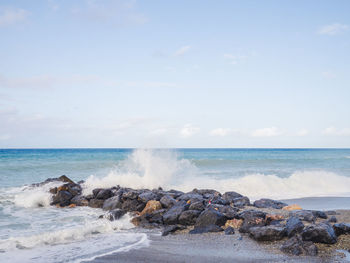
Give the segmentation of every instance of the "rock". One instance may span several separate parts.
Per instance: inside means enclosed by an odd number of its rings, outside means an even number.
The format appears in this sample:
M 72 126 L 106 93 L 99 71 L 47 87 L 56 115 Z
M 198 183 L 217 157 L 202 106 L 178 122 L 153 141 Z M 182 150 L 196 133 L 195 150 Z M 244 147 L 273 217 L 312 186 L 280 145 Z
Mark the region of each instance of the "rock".
M 205 205 L 204 205 L 203 201 L 198 201 L 191 203 L 189 207 L 189 210 L 194 210 L 203 211 L 205 209 Z
M 103 189 L 99 191 L 98 192 L 96 196 L 96 200 L 97 199 L 105 200 L 113 196 L 113 192 L 109 189 Z
M 337 222 L 337 218 L 335 216 L 331 216 L 328 221 L 328 222 L 332 223 L 336 223 Z
M 67 207 L 71 208 L 75 208 L 76 206 L 76 204 L 71 204 Z
M 211 205 L 212 204 L 227 205 L 229 204 L 229 202 L 219 196 L 214 196 L 210 198 Z
M 333 244 L 337 242 L 337 237 L 333 228 L 329 224 L 323 223 L 319 223 L 321 224 L 312 224 L 308 226 L 303 230 L 302 235 L 303 240 L 308 241 L 312 241 L 318 243 Z
M 145 216 L 146 220 L 150 223 L 155 223 L 160 225 L 163 224 L 163 214 L 167 211 L 164 209 L 158 209 L 160 210 L 156 210 L 151 213 L 146 213 Z
M 152 200 L 148 201 L 145 207 L 140 214 L 140 216 L 141 216 L 147 213 L 149 214 L 154 212 L 154 211 L 162 209 L 162 206 L 160 202 L 155 200 Z
M 122 205 L 121 209 L 125 210 L 129 212 L 137 211 L 140 212 L 144 209 L 145 205 L 144 203 L 140 203 L 135 199 L 126 199 L 122 204 Z
M 243 223 L 243 219 L 230 219 L 232 220 L 227 220 L 225 224 L 225 228 L 230 228 L 228 227 L 236 228 L 236 229 L 240 228 Z
M 87 206 L 89 205 L 89 201 L 84 197 L 80 195 L 77 195 L 71 199 L 71 203 L 76 205 L 79 206 Z
M 167 226 L 163 229 L 162 234 L 162 236 L 166 236 L 170 233 L 172 233 L 178 230 L 181 230 L 185 228 L 185 227 L 177 225 L 170 225 L 168 226 Z
M 63 182 L 72 183 L 74 184 L 74 181 L 73 181 L 65 175 L 63 175 L 59 177 L 58 180 Z
M 164 195 L 160 200 L 160 202 L 164 208 L 171 208 L 176 202 L 176 200 L 172 197 L 168 195 Z
M 257 200 L 252 204 L 256 207 L 261 208 L 267 208 L 282 209 L 284 207 L 288 206 L 287 204 L 279 201 L 277 201 L 270 199 L 259 199 L 261 200 Z
M 240 207 L 249 206 L 250 205 L 250 201 L 248 197 L 244 196 L 242 197 L 234 198 L 231 203 L 232 204 L 234 204 L 232 205 L 236 207 Z
M 196 221 L 197 218 L 201 212 L 197 210 L 189 210 L 182 212 L 178 219 L 179 224 L 184 225 L 194 225 Z
M 334 224 L 333 227 L 336 234 L 338 236 L 345 234 L 350 234 L 350 223 L 336 223 L 338 224 Z
M 239 219 L 243 219 L 243 223 L 239 229 L 239 232 L 244 233 L 248 233 L 250 228 L 253 227 L 260 226 L 264 226 L 265 224 L 266 213 L 261 211 L 255 210 L 246 210 L 237 215 Z
M 197 227 L 211 225 L 215 225 L 222 226 L 224 225 L 226 221 L 226 217 L 223 214 L 216 210 L 211 208 L 207 208 L 202 212 L 201 213 L 197 219 L 195 225 Z
M 52 197 L 52 201 L 51 205 L 59 204 L 61 207 L 69 205 L 71 200 L 73 197 L 73 196 L 70 192 L 62 190 L 63 191 L 60 191 L 55 195 Z
M 174 198 L 175 199 L 184 194 L 183 192 L 176 190 L 172 189 L 167 192 L 165 193 L 168 195 Z
M 185 207 L 184 203 L 177 203 L 177 204 L 170 208 L 163 216 L 163 220 L 164 224 L 171 225 L 177 224 L 178 223 L 178 219 L 182 212 L 185 211 Z
M 326 213 L 322 211 L 310 211 L 313 213 L 314 217 L 323 219 L 327 219 L 328 217 Z
M 281 221 L 285 218 L 281 215 L 277 214 L 267 214 L 265 218 L 266 224 L 271 224 L 271 222 L 276 221 Z
M 93 194 L 93 198 L 97 198 L 96 197 L 99 192 L 100 191 L 104 189 L 100 188 L 95 188 L 97 189 L 93 189 L 92 194 Z
M 304 225 L 298 217 L 291 217 L 287 220 L 286 225 L 286 230 L 288 237 L 290 237 L 298 233 L 302 232 L 303 228 L 304 230 Z
M 160 199 L 158 195 L 150 191 L 149 192 L 145 192 L 139 195 L 138 197 L 142 202 L 146 203 L 151 200 L 155 200 L 159 201 Z
M 89 200 L 89 207 L 96 208 L 102 208 L 103 206 L 104 200 L 96 199 L 93 199 Z
M 324 212 L 328 215 L 336 215 L 337 214 L 336 211 L 331 210 L 329 211 Z
M 293 205 L 289 205 L 282 208 L 282 210 L 292 211 L 295 210 L 302 210 L 302 209 L 299 205 L 295 204 L 291 204 Z
M 135 190 L 128 190 L 130 191 L 125 191 L 122 195 L 122 199 L 124 200 L 129 199 L 133 200 L 138 198 L 139 194 L 139 192 Z
M 105 217 L 107 219 L 111 221 L 117 220 L 119 219 L 126 214 L 126 211 L 119 209 L 114 209 L 110 211 L 109 211 Z
M 222 213 L 227 219 L 231 219 L 235 218 L 238 214 L 239 209 L 235 207 L 231 207 L 231 206 L 226 205 L 224 206 L 220 206 L 218 207 L 218 211 Z
M 189 234 L 201 234 L 211 232 L 218 232 L 225 231 L 222 228 L 216 225 L 210 224 L 212 225 L 200 226 L 196 226 L 193 230 L 189 231 Z
M 222 196 L 222 198 L 228 202 L 228 203 L 232 203 L 234 199 L 238 198 L 243 197 L 242 195 L 236 192 L 232 191 L 230 192 L 225 192 Z
M 122 204 L 120 196 L 114 196 L 112 197 L 111 197 L 105 200 L 103 204 L 103 210 L 112 210 L 117 208 L 121 208 L 122 206 Z
M 191 199 L 192 200 L 200 201 L 203 200 L 203 196 L 202 195 L 190 192 L 191 193 L 187 193 L 182 195 L 177 198 L 179 200 L 187 201 Z
M 52 188 L 48 191 L 52 194 L 57 194 L 57 192 L 58 188 L 56 187 Z
M 225 229 L 225 235 L 231 235 L 235 234 L 235 232 L 234 228 L 230 227 L 229 227 Z
M 249 228 L 249 233 L 252 238 L 258 241 L 275 241 L 283 239 L 284 236 L 285 238 L 286 232 L 284 227 L 277 226 L 273 226 L 269 225 L 271 226 L 263 226 L 253 227 Z
M 213 189 L 193 189 L 192 191 L 193 193 L 197 193 L 201 195 L 206 195 L 219 196 L 221 195 L 220 192 L 217 191 Z
M 282 244 L 281 248 L 280 248 L 282 252 L 294 255 L 301 255 L 316 256 L 318 252 L 318 250 L 316 246 L 310 241 L 303 241 L 301 237 L 297 234 L 286 241 Z
M 316 218 L 312 212 L 308 210 L 297 210 L 299 211 L 294 211 L 290 213 L 290 217 L 291 216 L 297 217 L 303 221 L 312 222 L 313 222 L 317 219 Z

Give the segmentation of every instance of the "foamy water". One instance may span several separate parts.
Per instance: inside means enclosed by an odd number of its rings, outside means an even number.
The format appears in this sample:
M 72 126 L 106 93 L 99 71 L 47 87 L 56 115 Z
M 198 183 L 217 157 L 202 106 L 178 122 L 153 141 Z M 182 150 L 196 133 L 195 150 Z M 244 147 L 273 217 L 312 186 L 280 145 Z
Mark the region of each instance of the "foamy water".
M 135 231 L 128 215 L 114 222 L 98 218 L 104 211 L 87 207 L 67 208 L 50 207 L 51 196 L 47 191 L 61 183 L 49 183 L 40 187 L 24 186 L 36 182 L 43 181 L 49 177 L 57 177 L 65 173 L 75 181 L 84 180 L 83 191 L 86 195 L 98 187 L 111 187 L 117 185 L 135 188 L 151 188 L 178 189 L 186 192 L 196 188 L 212 188 L 221 192 L 236 191 L 247 196 L 252 200 L 263 197 L 277 199 L 281 199 L 322 196 L 350 196 L 350 150 L 234 150 L 149 150 L 145 149 L 133 150 L 21 150 L 0 152 L 0 184 L 6 187 L 0 188 L 0 262 L 77 262 L 94 259 L 99 256 L 137 248 L 148 245 L 147 234 Z

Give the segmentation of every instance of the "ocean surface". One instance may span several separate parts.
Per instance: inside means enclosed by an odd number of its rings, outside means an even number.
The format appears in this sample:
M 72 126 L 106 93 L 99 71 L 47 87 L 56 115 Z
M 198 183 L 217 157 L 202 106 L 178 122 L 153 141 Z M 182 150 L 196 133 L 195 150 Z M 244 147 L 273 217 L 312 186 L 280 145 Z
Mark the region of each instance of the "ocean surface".
M 136 188 L 156 188 L 160 186 L 167 190 L 173 188 L 189 192 L 194 188 L 213 188 L 222 192 L 235 191 L 248 196 L 252 200 L 263 197 L 277 199 L 290 199 L 303 200 L 307 203 L 320 206 L 320 200 L 332 202 L 332 209 L 349 209 L 350 185 L 350 149 L 181 149 L 159 150 L 135 149 L 0 149 L 0 262 L 79 262 L 93 259 L 98 256 L 148 245 L 147 232 L 139 232 L 134 229 L 127 215 L 121 219 L 113 222 L 97 217 L 104 213 L 98 209 L 83 207 L 73 209 L 50 207 L 50 195 L 47 190 L 58 183 L 53 183 L 39 187 L 31 187 L 30 184 L 44 181 L 49 178 L 65 175 L 75 181 L 84 180 L 84 193 L 90 193 L 94 188 L 118 185 Z

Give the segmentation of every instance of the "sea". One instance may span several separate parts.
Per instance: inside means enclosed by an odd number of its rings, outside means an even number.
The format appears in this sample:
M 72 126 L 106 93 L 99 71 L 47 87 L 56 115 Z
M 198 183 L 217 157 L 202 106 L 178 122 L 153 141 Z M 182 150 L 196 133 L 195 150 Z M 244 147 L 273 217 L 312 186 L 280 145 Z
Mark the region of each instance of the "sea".
M 154 189 L 158 188 L 190 191 L 195 188 L 215 189 L 223 193 L 227 191 L 235 191 L 247 196 L 253 201 L 260 198 L 269 198 L 283 200 L 288 203 L 301 203 L 309 209 L 317 208 L 332 209 L 350 209 L 350 149 L 0 149 L 0 262 L 89 262 L 100 256 L 145 246 L 149 244 L 148 231 L 135 229 L 130 222 L 130 216 L 126 215 L 119 220 L 113 221 L 98 218 L 104 211 L 87 207 L 61 208 L 50 206 L 51 196 L 48 191 L 58 183 L 51 183 L 38 187 L 31 185 L 55 177 L 65 175 L 77 182 L 83 180 L 83 192 L 88 195 L 94 188 L 117 186 Z

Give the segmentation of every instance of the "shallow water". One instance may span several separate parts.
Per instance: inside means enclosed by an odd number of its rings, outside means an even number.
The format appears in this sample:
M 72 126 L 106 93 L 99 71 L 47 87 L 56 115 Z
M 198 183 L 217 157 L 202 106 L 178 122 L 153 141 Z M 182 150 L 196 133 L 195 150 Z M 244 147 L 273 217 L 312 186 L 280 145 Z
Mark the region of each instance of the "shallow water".
M 146 234 L 134 232 L 127 216 L 118 221 L 112 222 L 98 218 L 102 211 L 85 207 L 73 209 L 60 209 L 49 206 L 51 197 L 47 191 L 53 184 L 37 187 L 29 187 L 31 183 L 44 181 L 49 177 L 56 177 L 65 174 L 75 181 L 84 180 L 84 193 L 88 193 L 97 187 L 109 187 L 117 184 L 137 188 L 154 188 L 161 186 L 166 189 L 174 188 L 187 191 L 197 188 L 214 188 L 222 192 L 233 190 L 248 196 L 253 200 L 262 197 L 268 197 L 276 199 L 287 199 L 304 198 L 292 201 L 303 203 L 306 208 L 331 209 L 348 208 L 350 199 L 341 197 L 350 197 L 350 149 L 181 149 L 172 150 L 90 149 L 29 149 L 27 150 L 0 150 L 0 254 L 1 262 L 77 262 L 136 246 L 146 246 L 148 241 Z M 312 198 L 329 196 L 338 198 Z

